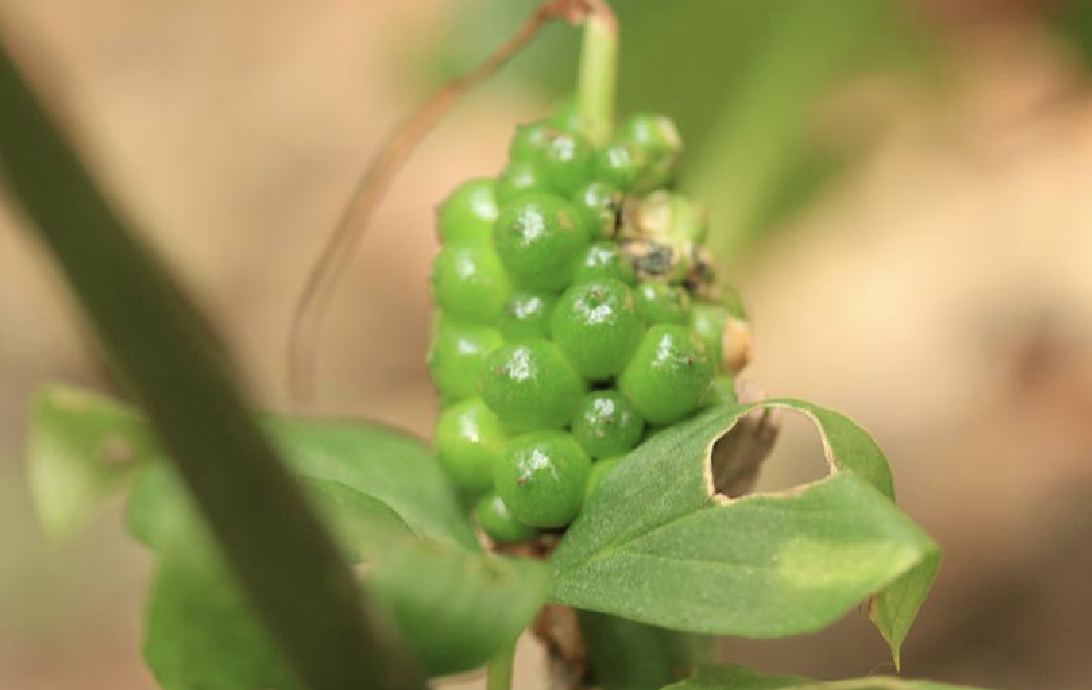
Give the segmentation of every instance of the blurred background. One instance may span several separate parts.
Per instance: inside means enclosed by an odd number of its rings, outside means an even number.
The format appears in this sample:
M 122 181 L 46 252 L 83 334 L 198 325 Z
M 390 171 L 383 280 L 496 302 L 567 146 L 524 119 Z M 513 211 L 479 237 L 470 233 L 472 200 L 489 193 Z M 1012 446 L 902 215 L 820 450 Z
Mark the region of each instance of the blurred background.
M 660 110 L 676 117 L 688 147 L 683 186 L 712 205 L 717 256 L 745 298 L 754 325 L 755 359 L 745 375 L 772 394 L 802 397 L 841 410 L 869 428 L 890 456 L 903 507 L 941 543 L 946 555 L 936 587 L 903 651 L 905 674 L 1013 690 L 1086 690 L 1092 686 L 1092 74 L 1092 2 L 1001 0 L 616 0 L 623 34 L 621 110 Z M 0 0 L 0 31 L 65 118 L 107 189 L 175 267 L 225 335 L 264 406 L 285 409 L 283 370 L 289 308 L 362 167 L 388 130 L 429 89 L 483 57 L 527 15 L 531 0 L 259 1 Z M 112 388 L 53 271 L 0 194 L 0 689 L 152 690 L 140 657 L 141 606 L 149 559 L 120 532 L 117 504 L 86 535 L 68 544 L 49 544 L 34 524 L 21 456 L 27 398 L 46 380 Z M 567 91 L 576 60 L 576 33 L 556 25 L 487 88 L 471 96 L 423 145 L 395 183 L 337 298 L 324 335 L 318 413 L 370 416 L 428 436 L 436 410 L 424 366 L 429 320 L 427 285 L 434 205 L 464 177 L 497 172 L 514 124 L 535 118 Z M 769 671 L 833 678 L 892 671 L 882 641 L 859 611 L 821 634 L 775 642 L 725 640 L 724 657 Z M 823 472 L 818 443 L 806 424 L 790 419 L 761 486 L 783 488 Z M 534 688 L 539 657 L 529 648 L 519 687 Z

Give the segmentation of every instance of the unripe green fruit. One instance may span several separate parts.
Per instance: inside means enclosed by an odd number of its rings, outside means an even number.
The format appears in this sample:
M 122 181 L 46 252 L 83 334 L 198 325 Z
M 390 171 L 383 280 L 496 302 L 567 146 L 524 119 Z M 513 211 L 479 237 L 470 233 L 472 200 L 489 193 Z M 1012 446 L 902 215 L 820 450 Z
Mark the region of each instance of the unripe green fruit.
M 552 316 L 551 334 L 554 340 L 580 374 L 591 380 L 604 380 L 622 370 L 643 335 L 644 324 L 638 313 L 636 301 L 632 291 L 622 282 L 610 279 L 574 284 L 561 296 Z
M 629 363 L 618 379 L 618 388 L 645 418 L 650 424 L 670 424 L 685 418 L 700 406 L 712 385 L 715 369 L 700 338 L 683 326 L 660 324 L 649 328 Z
M 580 113 L 577 101 L 575 97 L 570 97 L 563 100 L 555 109 L 553 113 L 545 122 L 549 126 L 560 131 L 572 133 L 580 133 L 584 131 L 583 120 L 584 119 Z
M 480 527 L 490 539 L 498 543 L 517 543 L 530 540 L 536 533 L 535 529 L 516 520 L 500 496 L 492 492 L 482 497 L 476 504 L 475 510 Z
M 576 192 L 589 178 L 595 149 L 581 136 L 573 133 L 550 130 L 543 147 L 535 152 L 530 160 L 542 172 L 553 188 L 567 196 Z
M 509 163 L 499 174 L 495 183 L 495 197 L 498 204 L 502 206 L 521 195 L 530 192 L 548 192 L 550 188 L 549 182 L 541 171 L 537 169 L 532 162 L 524 160 L 516 160 Z
M 641 316 L 648 324 L 672 324 L 685 325 L 689 322 L 691 305 L 689 296 L 683 288 L 656 281 L 645 281 L 638 284 L 636 292 Z
M 612 143 L 597 152 L 593 165 L 593 173 L 596 178 L 612 185 L 621 191 L 630 191 L 638 184 L 646 170 L 647 164 L 647 158 L 643 149 L 638 144 L 622 141 Z
M 458 321 L 450 317 L 441 316 L 437 321 L 437 325 L 428 356 L 428 365 L 432 380 L 443 398 L 449 402 L 477 396 L 479 392 L 479 384 L 488 355 L 504 344 L 500 334 L 494 329 Z
M 663 186 L 673 180 L 677 163 L 682 153 L 683 142 L 673 121 L 668 117 L 661 115 L 638 114 L 629 118 L 619 129 L 617 140 L 635 145 L 646 159 L 646 167 L 638 183 L 639 189 L 651 189 Z
M 534 432 L 516 438 L 509 444 L 495 470 L 495 489 L 516 519 L 525 524 L 542 528 L 563 527 L 576 517 L 582 504 L 586 483 L 591 467 L 590 460 L 571 435 L 563 432 Z
M 590 393 L 581 401 L 572 423 L 572 434 L 589 455 L 596 458 L 603 458 L 626 453 L 640 442 L 644 429 L 644 421 L 631 402 L 615 390 L 603 390 Z
M 509 162 L 524 161 L 534 164 L 542 151 L 547 148 L 550 139 L 553 133 L 557 131 L 548 120 L 545 119 L 526 124 L 517 125 L 512 139 L 509 145 L 508 152 Z
M 452 315 L 478 323 L 492 323 L 501 312 L 511 293 L 511 288 L 507 274 L 498 257 L 491 247 L 453 244 L 443 247 L 434 260 L 431 277 L 434 297 L 441 308 Z
M 498 320 L 498 330 L 508 342 L 536 338 L 549 338 L 552 314 L 557 301 L 555 296 L 541 293 L 521 292 L 512 296 Z
M 503 207 L 494 229 L 494 243 L 498 254 L 511 275 L 519 284 L 529 289 L 559 292 L 571 282 L 576 267 L 588 244 L 588 239 L 584 221 L 578 209 L 560 197 L 548 193 L 535 192 L 522 195 Z
M 615 187 L 602 181 L 594 180 L 583 185 L 578 189 L 573 197 L 575 205 L 579 208 L 584 217 L 589 236 L 592 240 L 603 239 L 614 236 L 617 232 L 622 201 L 622 193 Z
M 598 460 L 593 463 L 590 471 L 585 489 L 585 503 L 589 500 L 599 487 L 606 475 L 625 460 L 625 456 L 617 456 Z
M 444 199 L 438 208 L 438 225 L 440 241 L 445 244 L 454 243 L 489 245 L 492 240 L 492 232 L 499 210 L 494 194 L 494 180 L 487 178 L 473 178 L 463 183 Z
M 494 467 L 509 441 L 501 426 L 500 422 L 480 398 L 473 398 L 448 407 L 442 413 L 437 423 L 435 443 L 438 459 L 457 489 L 476 494 L 486 491 L 492 487 Z
M 715 377 L 713 384 L 703 404 L 706 406 L 721 405 L 733 405 L 738 403 L 738 397 L 736 392 L 734 379 L 730 376 L 720 375 Z
M 574 282 L 586 282 L 591 280 L 610 279 L 618 280 L 633 287 L 636 283 L 636 272 L 631 262 L 617 243 L 606 241 L 600 241 L 590 246 L 586 252 L 583 259 L 574 274 Z
M 692 305 L 690 324 L 691 328 L 705 343 L 711 359 L 719 370 L 723 365 L 722 346 L 725 328 L 727 324 L 729 316 L 727 309 L 719 304 L 704 302 L 697 302 Z
M 585 383 L 555 344 L 545 340 L 530 340 L 502 346 L 487 359 L 482 380 L 482 390 L 484 401 L 510 431 L 559 428 L 568 424 L 577 405 L 585 392 Z

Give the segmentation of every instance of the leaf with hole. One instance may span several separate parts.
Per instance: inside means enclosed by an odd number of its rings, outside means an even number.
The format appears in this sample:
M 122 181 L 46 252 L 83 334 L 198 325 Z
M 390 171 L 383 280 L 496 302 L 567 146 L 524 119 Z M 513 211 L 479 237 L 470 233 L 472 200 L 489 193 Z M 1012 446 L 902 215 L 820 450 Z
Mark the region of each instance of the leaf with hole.
M 897 664 L 899 646 L 922 601 L 939 564 L 939 550 L 931 539 L 894 505 L 891 474 L 884 457 L 868 434 L 843 416 L 808 403 L 791 400 L 771 400 L 756 404 L 718 407 L 653 436 L 606 476 L 551 558 L 555 574 L 553 597 L 561 603 L 681 631 L 769 638 L 804 633 L 822 628 L 873 596 L 872 617 L 890 645 Z M 750 409 L 782 408 L 803 413 L 818 427 L 831 473 L 828 477 L 788 492 L 728 499 L 712 491 L 711 449 Z

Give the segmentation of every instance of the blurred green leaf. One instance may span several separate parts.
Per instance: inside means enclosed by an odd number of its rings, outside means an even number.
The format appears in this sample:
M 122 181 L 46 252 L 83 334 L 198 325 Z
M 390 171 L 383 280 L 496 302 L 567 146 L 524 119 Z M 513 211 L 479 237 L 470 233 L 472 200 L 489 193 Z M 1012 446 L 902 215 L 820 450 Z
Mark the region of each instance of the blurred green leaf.
M 369 422 L 289 419 L 266 417 L 262 425 L 296 476 L 333 481 L 380 500 L 417 534 L 469 551 L 480 549 L 469 521 L 459 506 L 431 449 L 416 438 L 397 430 Z M 28 457 L 34 479 L 36 501 L 43 516 L 83 514 L 105 490 L 121 484 L 157 456 L 163 457 L 144 418 L 130 408 L 100 394 L 69 387 L 57 386 L 42 391 L 32 413 Z M 185 501 L 175 491 L 175 476 L 169 469 L 154 464 L 146 468 L 129 501 L 129 524 L 133 534 L 150 544 L 158 516 L 171 501 Z M 118 454 L 123 455 L 125 462 L 116 462 Z M 61 518 L 49 517 L 56 524 Z
M 262 424 L 301 481 L 305 492 L 353 563 L 367 563 L 369 591 L 398 624 L 407 643 L 431 673 L 449 673 L 479 666 L 515 638 L 530 622 L 549 592 L 549 569 L 542 563 L 482 555 L 467 517 L 460 510 L 430 449 L 412 436 L 379 425 L 355 422 L 269 419 Z M 166 690 L 292 688 L 268 641 L 205 535 L 178 477 L 168 463 L 149 461 L 158 454 L 143 418 L 108 398 L 74 389 L 56 388 L 42 398 L 53 401 L 47 410 L 62 409 L 64 414 L 41 414 L 36 428 L 51 437 L 69 439 L 68 463 L 81 468 L 93 461 L 99 444 L 84 441 L 105 438 L 127 444 L 143 443 L 139 475 L 130 494 L 126 517 L 130 532 L 156 552 L 159 561 L 150 609 L 145 655 Z M 93 423 L 95 437 L 80 434 Z
M 349 421 L 278 419 L 269 419 L 266 428 L 294 471 L 301 476 L 335 481 L 378 499 L 390 507 L 417 534 L 469 551 L 479 551 L 478 543 L 465 512 L 460 509 L 444 472 L 431 449 L 419 440 L 403 432 L 377 424 Z
M 1051 3 L 1045 6 L 1050 10 L 1047 18 L 1050 26 L 1074 48 L 1085 61 L 1086 66 L 1092 66 L 1092 4 L 1084 0 L 1070 0 L 1066 2 Z
M 155 452 L 155 446 L 144 423 L 130 410 L 98 395 L 70 388 L 57 386 L 42 389 L 36 397 L 29 413 L 26 452 L 31 493 L 41 524 L 50 535 L 68 537 L 85 523 L 95 508 L 112 492 L 122 487 Z
M 976 690 L 969 687 L 952 685 L 928 681 L 897 678 L 876 677 L 824 682 L 785 676 L 764 676 L 744 667 L 735 666 L 728 668 L 706 668 L 701 670 L 690 679 L 668 686 L 663 690 Z
M 555 573 L 554 598 L 561 603 L 682 631 L 764 638 L 811 632 L 827 625 L 873 595 L 883 615 L 873 617 L 898 663 L 898 649 L 939 565 L 939 549 L 912 521 L 894 506 L 890 471 L 874 440 L 844 416 L 795 400 L 771 400 L 753 405 L 721 406 L 650 438 L 604 479 L 551 558 Z M 780 494 L 747 496 L 733 500 L 711 495 L 709 453 L 715 441 L 726 433 L 744 413 L 756 407 L 779 407 L 803 413 L 819 430 L 832 474 L 823 480 Z
M 541 562 L 470 553 L 447 544 L 415 537 L 390 508 L 378 500 L 330 480 L 305 480 L 309 495 L 348 550 L 364 561 L 369 596 L 395 620 L 404 640 L 432 675 L 464 671 L 481 665 L 516 638 L 529 623 L 549 593 L 549 569 Z M 146 632 L 145 657 L 164 690 L 295 690 L 295 685 L 218 557 L 190 511 L 170 511 L 156 521 L 157 566 Z

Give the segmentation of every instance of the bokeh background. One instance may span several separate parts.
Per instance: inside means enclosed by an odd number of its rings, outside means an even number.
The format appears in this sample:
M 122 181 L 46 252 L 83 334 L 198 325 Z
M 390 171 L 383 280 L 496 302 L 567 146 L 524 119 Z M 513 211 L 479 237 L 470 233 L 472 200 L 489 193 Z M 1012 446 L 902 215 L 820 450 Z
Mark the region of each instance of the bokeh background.
M 689 145 L 683 185 L 712 204 L 717 255 L 743 294 L 754 321 L 755 358 L 745 375 L 773 394 L 803 397 L 844 411 L 869 428 L 890 455 L 902 504 L 945 548 L 944 568 L 902 655 L 907 675 L 1016 690 L 1085 690 L 1092 686 L 1092 84 L 1092 2 L 969 0 L 617 0 L 623 30 L 621 108 L 665 111 L 676 118 Z M 176 269 L 225 335 L 263 406 L 285 409 L 284 354 L 290 305 L 366 160 L 390 128 L 427 90 L 481 58 L 515 27 L 532 3 L 528 0 L 192 0 L 183 4 L 164 0 L 0 0 L 0 31 L 65 117 L 104 185 Z M 26 401 L 43 382 L 58 380 L 111 389 L 110 379 L 46 261 L 0 193 L 0 689 L 151 690 L 154 686 L 139 657 L 141 612 L 149 561 L 119 530 L 117 503 L 79 540 L 50 544 L 36 528 L 21 458 Z M 576 57 L 575 32 L 558 25 L 487 88 L 472 95 L 420 148 L 391 191 L 332 308 L 323 342 L 318 413 L 369 416 L 428 435 L 436 410 L 424 367 L 429 317 L 427 278 L 434 206 L 461 178 L 498 171 L 513 124 L 536 117 L 568 89 Z M 821 634 L 775 642 L 725 640 L 723 656 L 767 670 L 833 678 L 891 671 L 882 642 L 859 611 Z M 814 433 L 790 419 L 762 486 L 777 489 L 817 476 L 823 469 Z M 529 647 L 518 686 L 533 688 L 539 656 Z

